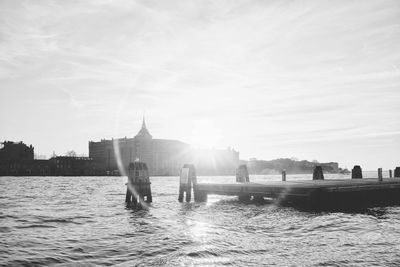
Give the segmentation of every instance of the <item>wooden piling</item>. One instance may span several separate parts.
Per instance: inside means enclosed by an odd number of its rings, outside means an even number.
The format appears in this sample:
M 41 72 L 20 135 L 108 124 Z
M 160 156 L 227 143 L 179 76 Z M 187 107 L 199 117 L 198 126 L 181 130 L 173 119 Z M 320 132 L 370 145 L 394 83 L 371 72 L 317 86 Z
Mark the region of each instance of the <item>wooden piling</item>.
M 380 183 L 383 179 L 382 172 L 382 168 L 378 168 L 378 181 L 380 181 Z
M 189 182 L 189 168 L 182 168 L 180 171 L 180 176 L 179 193 L 178 200 L 179 202 L 183 202 L 184 194 L 186 192 L 188 185 L 187 185 Z
M 126 198 L 125 202 L 129 203 L 130 201 L 131 203 L 132 194 L 130 188 L 129 190 L 129 186 L 127 186 Z
M 352 170 L 351 175 L 352 173 L 352 179 L 359 179 L 363 178 L 362 175 L 362 170 L 360 166 L 359 165 L 355 165 Z
M 126 198 L 126 202 L 134 205 L 135 207 L 145 201 L 148 202 L 152 202 L 152 198 L 149 175 L 148 169 L 146 163 L 142 162 L 134 162 L 129 164 L 128 171 L 128 178 Z
M 186 202 L 190 202 L 191 201 L 191 197 L 192 185 L 192 183 L 194 188 L 197 183 L 196 173 L 194 165 L 190 164 L 184 164 L 183 168 L 181 169 L 180 176 L 179 196 L 178 199 L 179 202 L 183 202 L 184 194 L 185 192 L 186 194 Z
M 263 196 L 261 195 L 254 195 L 253 197 L 253 201 L 259 203 L 264 203 L 265 201 Z
M 194 201 L 197 202 L 206 202 L 207 200 L 207 192 L 203 191 L 200 191 L 196 190 L 195 185 L 194 187 Z
M 315 166 L 313 173 L 313 180 L 324 180 L 324 178 L 323 171 L 321 166 Z
M 237 169 L 236 170 L 236 182 L 241 183 L 249 183 L 249 177 L 248 170 L 246 165 L 239 165 Z M 250 201 L 251 197 L 251 195 L 250 194 L 242 193 L 243 194 L 239 194 L 238 199 L 239 197 L 239 201 L 243 201 L 245 202 Z
M 286 181 L 286 170 L 282 170 L 282 181 Z
M 243 194 L 239 194 L 238 198 L 240 202 L 246 202 L 250 201 L 251 197 L 251 195 L 246 193 L 241 193 Z
M 400 178 L 400 167 L 396 167 L 394 171 L 394 177 L 396 178 Z
M 246 165 L 239 165 L 237 169 L 236 170 L 236 182 L 244 183 L 245 182 L 249 182 L 249 175 L 248 170 Z

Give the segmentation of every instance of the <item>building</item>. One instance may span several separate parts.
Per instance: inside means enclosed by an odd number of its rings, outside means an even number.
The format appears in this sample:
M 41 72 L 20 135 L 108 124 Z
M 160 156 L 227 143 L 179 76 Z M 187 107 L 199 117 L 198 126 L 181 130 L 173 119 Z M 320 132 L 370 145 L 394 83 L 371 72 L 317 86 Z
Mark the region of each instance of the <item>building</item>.
M 190 145 L 180 141 L 163 139 L 154 139 L 146 127 L 145 119 L 143 118 L 142 126 L 137 135 L 132 138 L 123 138 L 107 140 L 104 139 L 98 142 L 89 141 L 89 157 L 93 159 L 97 164 L 102 164 L 108 173 L 117 170 L 123 173 L 126 172 L 130 162 L 138 161 L 145 162 L 149 168 L 150 175 L 157 175 L 161 176 L 174 175 L 179 175 L 180 168 L 186 163 L 195 163 L 198 174 L 234 174 L 239 161 L 239 153 L 231 149 L 225 150 L 209 150 L 197 151 L 192 149 Z
M 0 176 L 77 176 L 126 175 L 126 171 L 130 163 L 137 161 L 145 162 L 149 169 L 150 175 L 164 176 L 179 175 L 180 170 L 184 164 L 188 163 L 196 166 L 197 174 L 202 175 L 233 175 L 239 162 L 239 153 L 233 149 L 219 150 L 214 149 L 208 150 L 193 150 L 189 144 L 176 140 L 158 139 L 154 139 L 148 130 L 144 119 L 143 118 L 142 126 L 138 133 L 132 138 L 123 138 L 107 140 L 102 140 L 98 142 L 89 141 L 89 157 L 69 157 L 63 156 L 54 157 L 48 160 L 34 160 L 34 148 L 32 145 L 28 146 L 21 142 L 17 143 L 11 142 L 3 142 L 0 148 Z
M 321 163 L 315 161 L 311 161 L 303 160 L 299 161 L 294 159 L 284 158 L 276 159 L 267 161 L 265 160 L 258 160 L 254 158 L 248 161 L 244 161 L 240 162 L 247 165 L 250 174 L 277 174 L 284 170 L 289 174 L 308 174 L 313 173 L 314 168 L 317 166 L 321 166 L 324 172 L 331 173 L 337 173 L 341 170 L 339 167 L 337 162 Z
M 0 144 L 0 161 L 12 161 L 29 160 L 33 160 L 34 158 L 34 149 L 32 145 L 28 146 L 22 142 L 17 142 L 19 143 L 8 141 L 6 141 Z
M 40 176 L 51 175 L 51 168 L 49 160 L 34 160 L 34 148 L 32 145 L 28 146 L 22 142 L 16 142 L 6 141 L 1 143 L 0 150 L 0 176 L 28 176 L 35 175 Z
M 50 158 L 51 174 L 55 176 L 85 176 L 104 175 L 105 173 L 101 171 L 101 168 L 96 168 L 96 165 L 91 158 L 87 157 L 78 157 L 60 156 Z
M 54 157 L 48 160 L 34 160 L 34 148 L 32 145 L 28 146 L 22 142 L 17 143 L 8 141 L 5 141 L 0 148 L 0 176 L 79 176 L 102 175 L 106 175 L 106 173 L 101 166 L 96 165 L 92 159 L 87 157 Z
M 32 145 L 28 146 L 22 142 L 18 142 L 4 141 L 0 147 L 0 176 L 10 175 L 11 176 L 19 176 L 36 174 L 39 175 L 42 173 L 46 173 L 49 169 L 46 163 L 41 161 L 36 164 L 34 157 L 34 149 Z
M 51 175 L 51 163 L 47 160 L 7 160 L 5 161 L 0 161 L 0 176 L 46 176 Z

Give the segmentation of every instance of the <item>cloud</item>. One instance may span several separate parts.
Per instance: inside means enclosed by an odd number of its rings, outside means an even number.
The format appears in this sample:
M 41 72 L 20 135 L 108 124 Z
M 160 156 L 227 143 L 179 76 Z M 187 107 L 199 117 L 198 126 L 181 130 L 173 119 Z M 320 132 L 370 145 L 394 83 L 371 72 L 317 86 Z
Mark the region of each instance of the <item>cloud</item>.
M 383 139 L 400 130 L 398 105 L 400 80 L 400 30 L 399 26 L 400 6 L 399 1 L 246 1 L 85 1 L 61 2 L 45 1 L 1 1 L 0 6 L 0 100 L 2 114 L 17 112 L 16 117 L 21 118 L 30 109 L 36 110 L 32 122 L 39 122 L 44 118 L 51 124 L 62 128 L 62 119 L 74 124 L 73 132 L 77 135 L 82 134 L 82 140 L 112 136 L 117 121 L 119 134 L 129 135 L 138 130 L 132 126 L 139 122 L 143 110 L 149 115 L 148 123 L 159 138 L 165 138 L 189 140 L 195 121 L 212 120 L 224 136 L 220 146 L 236 146 L 244 156 L 266 157 L 272 155 L 262 150 L 260 143 L 288 144 L 321 140 L 336 147 L 333 141 L 373 137 Z M 4 136 L 10 139 L 17 132 L 38 132 L 38 140 L 47 134 L 40 129 L 40 123 L 33 123 L 26 129 L 13 123 L 9 117 L 2 115 L 0 123 L 7 126 Z M 287 146 L 285 154 L 300 153 L 293 147 Z M 47 151 L 51 151 L 56 144 L 48 144 Z M 399 140 L 395 138 L 393 147 L 399 146 Z M 322 153 L 316 145 L 311 151 Z

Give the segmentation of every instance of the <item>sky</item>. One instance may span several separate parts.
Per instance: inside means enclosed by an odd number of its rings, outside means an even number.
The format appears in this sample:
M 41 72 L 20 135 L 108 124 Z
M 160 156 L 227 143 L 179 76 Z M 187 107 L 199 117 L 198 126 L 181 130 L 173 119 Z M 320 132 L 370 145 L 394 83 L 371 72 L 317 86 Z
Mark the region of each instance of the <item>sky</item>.
M 292 157 L 323 162 L 335 161 L 347 169 L 358 163 L 363 169 L 374 170 L 379 167 L 391 169 L 400 164 L 400 0 L 279 1 L 169 0 L 118 1 L 100 0 L 70 1 L 40 0 L 34 1 L 0 0 L 0 140 L 22 141 L 35 147 L 35 154 L 50 156 L 54 152 L 59 155 L 73 149 L 79 154 L 88 154 L 88 142 L 120 137 L 133 137 L 139 131 L 144 113 L 147 127 L 154 138 L 180 140 L 199 147 L 234 148 L 240 152 L 240 159 L 269 159 Z

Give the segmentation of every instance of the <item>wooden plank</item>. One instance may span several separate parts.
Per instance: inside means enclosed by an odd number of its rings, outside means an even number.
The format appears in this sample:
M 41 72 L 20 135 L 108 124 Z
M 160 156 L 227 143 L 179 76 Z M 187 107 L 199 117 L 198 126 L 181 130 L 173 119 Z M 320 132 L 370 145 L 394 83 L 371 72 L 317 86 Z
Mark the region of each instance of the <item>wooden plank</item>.
M 205 200 L 207 194 L 228 195 L 237 195 L 241 199 L 248 199 L 252 196 L 256 199 L 263 197 L 267 197 L 276 199 L 283 203 L 287 203 L 290 205 L 306 205 L 310 207 L 327 208 L 337 208 L 360 207 L 364 205 L 387 205 L 400 204 L 400 179 L 391 178 L 380 181 L 372 178 L 368 179 L 362 179 L 319 180 L 297 181 L 271 181 L 260 183 L 240 183 L 226 184 L 200 183 L 195 185 L 194 190 L 200 193 Z

